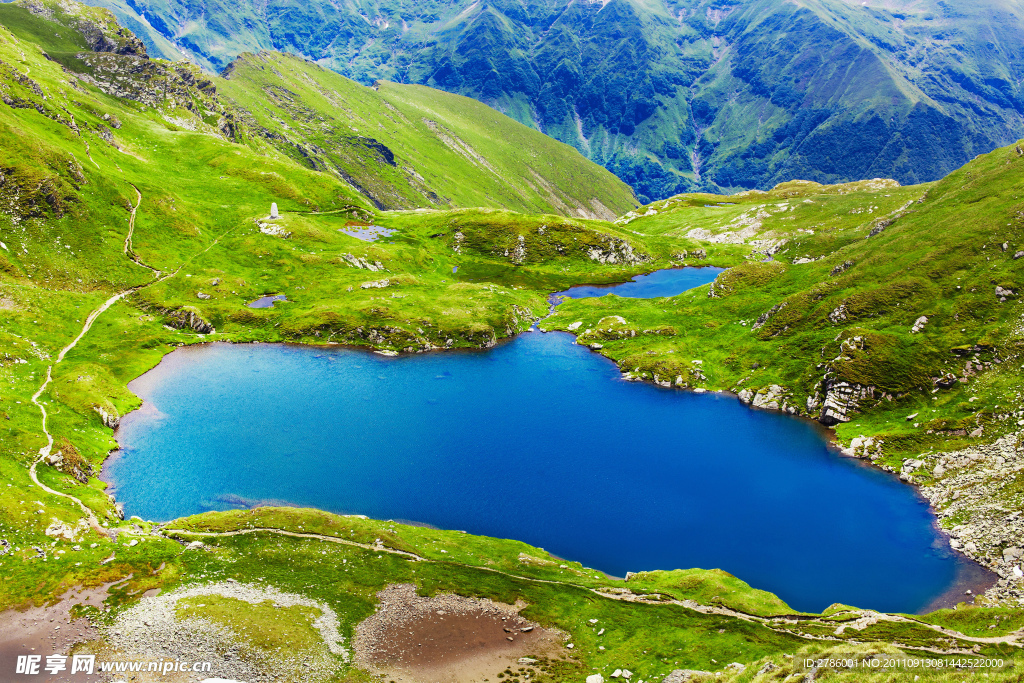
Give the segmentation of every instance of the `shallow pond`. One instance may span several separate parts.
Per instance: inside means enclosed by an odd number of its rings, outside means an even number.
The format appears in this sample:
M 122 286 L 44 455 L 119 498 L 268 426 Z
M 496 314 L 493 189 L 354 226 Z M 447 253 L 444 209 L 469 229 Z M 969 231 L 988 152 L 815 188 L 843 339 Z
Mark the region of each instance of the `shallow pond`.
M 201 345 L 178 350 L 129 386 L 146 401 L 143 408 L 123 418 L 117 436 L 124 449 L 103 470 L 128 514 L 159 521 L 212 509 L 283 502 L 384 519 L 406 519 L 477 534 L 518 539 L 620 577 L 628 571 L 697 567 L 725 569 L 757 587 L 775 592 L 796 609 L 817 611 L 834 602 L 911 613 L 975 574 L 976 567 L 952 552 L 937 533 L 925 502 L 909 487 L 885 473 L 833 453 L 817 425 L 779 414 L 749 409 L 733 397 L 688 392 L 623 381 L 614 363 L 575 344 L 570 334 L 530 332 L 487 351 L 434 353 L 387 358 L 361 350 L 277 345 Z
M 287 301 L 287 295 L 267 295 L 269 296 L 264 296 L 246 305 L 250 308 L 270 308 L 274 307 L 275 303 L 279 301 Z
M 630 282 L 604 285 L 580 285 L 555 294 L 559 296 L 575 299 L 597 297 L 613 294 L 627 298 L 646 298 L 671 297 L 693 288 L 713 281 L 724 269 L 713 267 L 687 267 L 659 270 L 648 274 L 635 276 Z
M 373 242 L 382 237 L 390 237 L 395 231 L 391 229 L 375 225 L 370 225 L 366 226 L 351 226 L 344 228 L 338 230 L 347 235 L 363 241 Z

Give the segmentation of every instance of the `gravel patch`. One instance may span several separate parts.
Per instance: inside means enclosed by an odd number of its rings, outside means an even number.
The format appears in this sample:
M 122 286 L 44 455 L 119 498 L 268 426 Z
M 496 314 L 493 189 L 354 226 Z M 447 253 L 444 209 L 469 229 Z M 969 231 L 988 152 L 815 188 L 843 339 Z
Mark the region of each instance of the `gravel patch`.
M 219 582 L 186 586 L 165 594 L 142 598 L 139 603 L 120 614 L 112 625 L 104 629 L 105 640 L 114 649 L 140 657 L 212 662 L 212 675 L 258 683 L 285 680 L 313 681 L 330 675 L 337 670 L 337 660 L 328 653 L 339 656 L 345 661 L 349 661 L 349 652 L 344 646 L 336 613 L 324 603 L 296 594 L 282 592 L 270 586 L 259 586 L 229 582 Z M 231 629 L 199 617 L 178 618 L 175 613 L 179 600 L 203 596 L 218 596 L 237 599 L 253 604 L 270 601 L 284 608 L 298 606 L 316 608 L 322 615 L 311 624 L 323 638 L 325 647 L 322 651 L 284 660 L 280 657 L 253 647 Z

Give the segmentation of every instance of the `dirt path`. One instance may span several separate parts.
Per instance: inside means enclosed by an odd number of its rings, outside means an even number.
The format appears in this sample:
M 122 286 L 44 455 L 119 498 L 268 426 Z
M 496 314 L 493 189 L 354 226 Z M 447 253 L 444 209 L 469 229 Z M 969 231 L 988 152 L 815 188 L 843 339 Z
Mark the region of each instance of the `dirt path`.
M 129 219 L 129 229 L 124 242 L 124 254 L 127 256 L 136 264 L 151 271 L 157 278 L 162 272 L 142 261 L 134 251 L 133 241 L 133 237 L 137 213 L 142 201 L 142 192 L 133 184 L 131 184 L 137 195 L 136 205 L 132 206 Z
M 221 239 L 231 233 L 233 229 L 227 231 L 213 240 L 207 247 L 193 255 L 173 271 L 161 277 L 161 272 L 140 261 L 130 249 L 137 211 L 142 201 L 142 193 L 132 184 L 137 194 L 137 203 L 132 207 L 129 225 L 129 232 L 125 242 L 125 253 L 132 261 L 154 273 L 154 279 L 145 284 L 129 288 L 113 295 L 88 315 L 80 332 L 71 342 L 61 349 L 55 361 L 47 369 L 45 381 L 31 398 L 31 402 L 39 408 L 42 418 L 42 430 L 47 442 L 41 449 L 29 469 L 31 480 L 43 491 L 75 502 L 85 514 L 91 527 L 99 534 L 106 535 L 107 531 L 100 524 L 93 511 L 77 497 L 51 489 L 40 481 L 36 471 L 38 463 L 50 455 L 54 444 L 54 439 L 47 426 L 48 414 L 44 404 L 40 398 L 52 380 L 52 368 L 63 361 L 65 357 L 89 331 L 98 317 L 118 301 L 129 295 L 174 276 L 186 265 L 218 244 Z
M 551 584 L 587 590 L 601 597 L 614 600 L 654 605 L 676 605 L 702 613 L 729 617 L 759 624 L 775 632 L 785 633 L 812 640 L 858 644 L 862 642 L 852 639 L 811 635 L 779 627 L 773 623 L 773 617 L 761 617 L 722 607 L 703 605 L 692 600 L 652 600 L 627 590 L 623 592 L 608 592 L 563 581 L 543 579 L 519 575 L 489 567 L 475 566 L 478 570 L 491 572 L 515 579 L 537 583 Z M 221 532 L 199 532 L 173 529 L 163 530 L 164 535 L 179 534 L 206 537 L 224 537 L 263 532 L 344 544 L 378 552 L 386 552 L 407 557 L 416 561 L 429 561 L 411 552 L 398 550 L 379 545 L 362 544 L 337 537 L 311 533 L 300 533 L 271 528 L 252 528 Z M 967 642 L 982 644 L 1007 644 L 1022 647 L 1021 633 L 1017 632 L 1004 636 L 982 637 L 971 636 L 940 626 L 898 615 L 879 613 L 867 610 L 859 610 L 865 619 L 875 622 L 884 621 L 911 623 L 927 628 L 943 635 Z M 964 654 L 963 650 L 951 649 L 947 650 L 919 647 L 907 647 L 907 649 L 931 652 L 937 654 Z M 787 617 L 818 623 L 815 617 Z M 829 622 L 829 626 L 837 626 L 841 624 Z
M 42 429 L 47 441 L 46 445 L 39 450 L 38 457 L 34 460 L 29 469 L 30 477 L 36 485 L 46 492 L 75 502 L 85 514 L 91 527 L 98 533 L 102 535 L 106 534 L 92 510 L 85 505 L 81 500 L 74 496 L 54 490 L 43 484 L 39 479 L 36 471 L 38 463 L 51 454 L 54 442 L 53 436 L 48 430 L 47 424 L 48 416 L 44 403 L 39 400 L 51 381 L 53 367 L 64 360 L 65 355 L 84 337 L 100 314 L 133 290 L 126 290 L 111 297 L 98 308 L 90 313 L 77 337 L 60 351 L 54 363 L 48 366 L 45 381 L 31 398 L 31 402 L 39 408 L 42 416 Z
M 242 535 L 260 532 L 272 533 L 286 536 L 319 540 L 352 546 L 375 552 L 385 552 L 406 557 L 414 561 L 424 561 L 426 559 L 410 552 L 389 548 L 381 544 L 369 545 L 337 537 L 306 533 L 301 533 L 271 528 L 250 528 L 225 532 L 201 532 L 173 529 L 166 529 L 161 532 L 166 535 L 181 534 L 203 537 L 221 537 Z

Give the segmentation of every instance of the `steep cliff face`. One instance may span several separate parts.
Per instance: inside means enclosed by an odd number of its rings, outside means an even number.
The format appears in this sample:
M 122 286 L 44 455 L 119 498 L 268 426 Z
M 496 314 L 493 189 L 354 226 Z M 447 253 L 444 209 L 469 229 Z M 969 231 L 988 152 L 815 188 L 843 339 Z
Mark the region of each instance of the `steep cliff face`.
M 321 0 L 300 4 L 174 0 L 132 0 L 132 7 L 147 18 L 158 38 L 172 41 L 210 69 L 221 69 L 244 50 L 277 49 L 300 54 L 366 84 L 380 79 L 425 84 L 482 100 L 520 121 L 572 145 L 629 183 L 648 201 L 685 191 L 762 188 L 797 177 L 832 183 L 874 177 L 893 177 L 905 184 L 937 179 L 976 155 L 1024 136 L 1020 82 L 1024 68 L 1023 14 L 995 0 L 849 3 L 838 0 L 808 0 L 780 3 L 772 0 L 536 1 L 381 0 L 341 4 Z

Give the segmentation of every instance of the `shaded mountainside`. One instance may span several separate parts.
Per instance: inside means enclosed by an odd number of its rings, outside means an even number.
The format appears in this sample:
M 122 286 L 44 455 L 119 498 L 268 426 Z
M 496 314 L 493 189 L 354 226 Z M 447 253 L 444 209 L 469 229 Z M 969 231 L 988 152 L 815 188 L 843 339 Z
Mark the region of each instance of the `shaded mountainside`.
M 151 21 L 151 38 L 170 41 L 210 69 L 220 70 L 242 52 L 268 48 L 297 53 L 366 84 L 382 80 L 424 84 L 476 98 L 576 148 L 624 179 L 647 201 L 686 191 L 766 188 L 795 177 L 830 183 L 890 176 L 905 184 L 935 180 L 977 155 L 1024 135 L 1021 80 L 1024 63 L 1024 11 L 1019 2 L 950 0 L 846 2 L 842 0 L 653 0 L 526 1 L 518 0 L 365 0 L 342 3 L 204 2 L 189 0 L 129 0 L 133 10 L 120 13 Z

